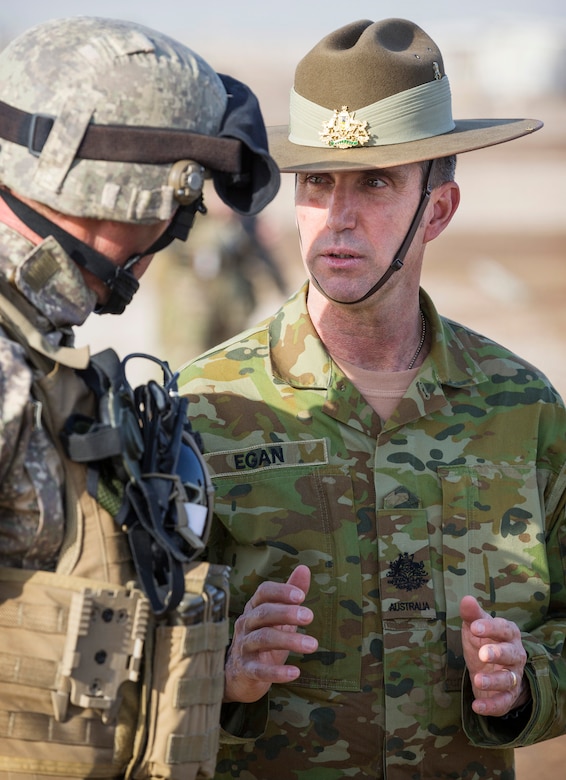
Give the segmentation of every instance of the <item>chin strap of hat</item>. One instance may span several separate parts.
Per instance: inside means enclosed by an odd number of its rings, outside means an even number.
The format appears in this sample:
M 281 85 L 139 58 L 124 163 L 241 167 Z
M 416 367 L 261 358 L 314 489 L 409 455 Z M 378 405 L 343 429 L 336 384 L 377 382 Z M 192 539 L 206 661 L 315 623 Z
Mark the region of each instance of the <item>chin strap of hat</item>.
M 404 263 L 405 257 L 420 223 L 429 200 L 432 191 L 431 182 L 434 159 L 429 162 L 427 175 L 424 183 L 420 201 L 408 230 L 399 249 L 389 267 L 373 286 L 361 297 L 353 301 L 344 301 L 331 297 L 322 287 L 314 275 L 311 274 L 313 283 L 317 288 L 325 297 L 333 302 L 345 305 L 352 305 L 360 303 L 368 299 L 384 285 L 394 273 L 402 268 Z
M 69 418 L 61 437 L 70 460 L 88 465 L 87 490 L 113 516 L 116 523 L 126 532 L 138 578 L 155 614 L 160 617 L 175 609 L 184 595 L 184 566 L 204 549 L 212 516 L 213 487 L 200 450 L 198 438 L 192 431 L 187 415 L 188 400 L 178 395 L 176 381 L 167 364 L 149 355 L 135 353 L 121 361 L 111 348 L 93 356 L 88 367 L 79 373 L 99 400 L 96 418 L 74 415 Z M 153 380 L 133 390 L 126 377 L 125 363 L 133 357 L 149 359 L 159 364 L 163 371 L 163 386 Z
M 123 267 L 116 266 L 108 257 L 69 233 L 47 217 L 41 214 L 6 190 L 0 189 L 0 196 L 15 215 L 35 233 L 42 238 L 53 236 L 76 264 L 93 274 L 104 283 L 111 293 L 107 301 L 96 308 L 96 313 L 121 314 L 132 299 L 140 286 L 132 271 L 133 266 L 145 256 L 153 254 L 169 245 L 176 238 L 186 240 L 197 212 L 206 213 L 202 196 L 189 204 L 180 206 L 162 236 L 144 252 L 130 257 Z

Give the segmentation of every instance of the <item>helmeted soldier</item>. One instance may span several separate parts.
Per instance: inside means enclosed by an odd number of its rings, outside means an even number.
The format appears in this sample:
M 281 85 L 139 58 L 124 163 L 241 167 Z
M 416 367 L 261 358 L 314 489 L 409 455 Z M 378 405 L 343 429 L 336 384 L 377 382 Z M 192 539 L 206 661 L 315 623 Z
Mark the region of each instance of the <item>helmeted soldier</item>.
M 204 210 L 202 191 L 205 177 L 211 176 L 220 197 L 241 215 L 257 214 L 276 194 L 280 176 L 268 152 L 263 120 L 255 97 L 240 81 L 216 73 L 199 55 L 170 37 L 131 22 L 76 16 L 40 24 L 16 38 L 0 55 L 0 592 L 0 623 L 3 635 L 0 707 L 0 777 L 189 777 L 205 772 L 216 747 L 215 706 L 221 692 L 225 631 L 218 609 L 212 626 L 201 617 L 213 614 L 215 594 L 223 592 L 225 580 L 186 571 L 184 614 L 174 609 L 157 622 L 138 579 L 160 533 L 166 544 L 175 537 L 176 529 L 150 534 L 139 522 L 129 524 L 130 540 L 113 519 L 131 515 L 106 512 L 88 481 L 93 471 L 78 457 L 69 457 L 69 434 L 61 435 L 71 416 L 96 420 L 100 400 L 93 391 L 89 350 L 73 348 L 73 331 L 91 312 L 120 314 L 131 299 L 154 253 L 175 238 L 186 239 L 196 213 Z M 136 458 L 145 450 L 128 407 L 114 394 L 102 432 L 106 446 L 110 427 L 131 498 L 136 482 Z M 182 541 L 168 553 L 182 564 L 188 559 Z M 143 486 L 136 501 L 154 502 Z M 191 576 L 194 580 L 197 611 L 189 597 Z M 178 491 L 183 483 L 176 473 L 167 477 Z M 193 505 L 183 492 L 176 504 Z M 192 529 L 182 528 L 185 539 L 193 540 Z M 191 664 L 198 681 L 190 680 L 187 670 Z M 152 388 L 156 403 L 168 402 Z M 187 622 L 201 625 L 188 632 Z M 187 508 L 188 527 L 194 519 Z

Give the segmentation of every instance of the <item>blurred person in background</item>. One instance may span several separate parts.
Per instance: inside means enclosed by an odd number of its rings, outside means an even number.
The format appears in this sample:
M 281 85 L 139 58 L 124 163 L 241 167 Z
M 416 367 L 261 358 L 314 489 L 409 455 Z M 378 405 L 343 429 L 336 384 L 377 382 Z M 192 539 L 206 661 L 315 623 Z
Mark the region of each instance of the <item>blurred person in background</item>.
M 190 242 L 183 244 L 176 242 L 164 251 L 159 267 L 158 282 L 163 302 L 158 313 L 160 340 L 166 345 L 169 362 L 174 365 L 187 359 L 187 355 L 194 356 L 238 333 L 261 316 L 259 312 L 270 311 L 287 297 L 290 290 L 282 270 L 273 228 L 262 216 L 246 216 L 236 213 L 211 192 L 206 194 L 207 219 L 197 219 L 192 229 Z M 193 315 L 188 326 L 178 327 L 188 309 Z

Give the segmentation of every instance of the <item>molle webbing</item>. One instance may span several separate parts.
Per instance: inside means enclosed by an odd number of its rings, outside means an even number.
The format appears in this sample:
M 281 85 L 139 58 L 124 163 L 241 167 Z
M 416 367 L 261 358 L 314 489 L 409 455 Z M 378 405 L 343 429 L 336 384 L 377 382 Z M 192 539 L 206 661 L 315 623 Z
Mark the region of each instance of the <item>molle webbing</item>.
M 0 630 L 4 641 L 0 654 L 0 780 L 35 780 L 39 777 L 77 778 L 131 778 L 135 780 L 186 780 L 213 776 L 219 737 L 220 709 L 223 691 L 225 652 L 228 640 L 228 568 L 201 563 L 187 567 L 185 596 L 176 613 L 176 625 L 152 624 L 145 650 L 145 692 L 140 696 L 136 680 L 149 605 L 140 591 L 130 591 L 102 582 L 44 572 L 0 568 Z
M 189 780 L 214 776 L 220 729 L 220 711 L 224 685 L 224 662 L 228 636 L 228 567 L 199 563 L 188 567 L 185 576 L 185 597 L 177 610 L 176 625 L 157 625 L 152 663 L 150 700 L 147 719 L 148 731 L 143 759 L 136 767 L 132 775 L 135 780 L 149 780 L 154 777 L 169 780 Z
M 223 692 L 225 651 L 228 641 L 228 568 L 201 563 L 185 565 L 185 596 L 177 609 L 168 616 L 173 625 L 151 623 L 146 637 L 143 690 L 136 680 L 142 638 L 139 633 L 125 634 L 130 666 L 122 659 L 123 680 L 115 700 L 91 679 L 96 662 L 105 665 L 105 646 L 97 646 L 93 657 L 91 640 L 102 639 L 105 633 L 87 629 L 101 627 L 100 618 L 116 592 L 119 610 L 128 607 L 128 622 L 137 627 L 144 623 L 137 610 L 144 597 L 140 590 L 121 587 L 135 578 L 126 535 L 86 491 L 86 467 L 67 459 L 58 437 L 70 412 L 93 413 L 93 395 L 75 372 L 73 356 L 31 348 L 30 341 L 43 347 L 29 313 L 11 308 L 22 301 L 0 294 L 0 321 L 24 348 L 35 369 L 34 393 L 43 408 L 42 419 L 60 453 L 65 470 L 66 508 L 65 539 L 56 573 L 0 568 L 0 780 L 70 779 L 189 780 L 214 776 L 220 727 L 220 710 Z M 95 612 L 99 622 L 89 622 Z M 89 657 L 81 666 L 82 654 Z
M 47 776 L 79 778 L 117 778 L 122 776 L 130 759 L 137 714 L 131 703 L 137 699 L 135 688 L 149 608 L 141 592 L 111 587 L 107 583 L 45 572 L 0 568 L 0 629 L 3 640 L 0 652 L 0 778 Z M 138 607 L 145 613 L 140 622 Z M 137 659 L 132 663 L 131 651 Z

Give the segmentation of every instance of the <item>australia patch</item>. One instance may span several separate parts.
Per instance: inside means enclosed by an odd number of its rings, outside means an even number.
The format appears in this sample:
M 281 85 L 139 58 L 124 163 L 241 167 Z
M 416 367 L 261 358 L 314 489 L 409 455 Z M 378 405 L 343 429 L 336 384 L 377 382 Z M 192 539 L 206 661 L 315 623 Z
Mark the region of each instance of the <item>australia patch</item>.
M 385 582 L 381 582 L 387 586 L 385 597 L 382 591 L 382 607 L 385 619 L 400 617 L 404 618 L 419 617 L 429 618 L 435 616 L 433 592 L 430 586 L 430 579 L 424 560 L 419 560 L 416 553 L 400 552 L 395 560 L 388 562 L 388 567 L 385 573 Z
M 378 538 L 380 566 L 380 588 L 383 620 L 409 620 L 418 618 L 431 619 L 436 618 L 436 610 L 429 549 L 428 536 L 417 530 L 427 526 L 425 514 L 422 510 L 411 510 L 404 512 L 391 512 L 380 510 L 378 514 L 380 533 Z

